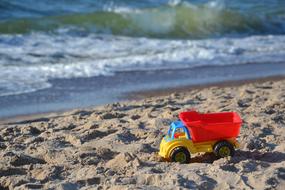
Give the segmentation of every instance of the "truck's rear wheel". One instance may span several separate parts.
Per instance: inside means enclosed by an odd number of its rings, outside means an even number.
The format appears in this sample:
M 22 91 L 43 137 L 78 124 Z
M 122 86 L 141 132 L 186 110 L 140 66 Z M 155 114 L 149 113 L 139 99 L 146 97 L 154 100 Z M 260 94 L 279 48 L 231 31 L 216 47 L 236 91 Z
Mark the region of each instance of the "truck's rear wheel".
M 184 163 L 189 163 L 190 161 L 190 154 L 188 150 L 186 148 L 182 147 L 178 147 L 174 149 L 171 154 L 171 161 L 175 162 Z
M 214 152 L 217 157 L 221 158 L 231 156 L 233 156 L 235 152 L 235 150 L 232 144 L 226 141 L 221 141 L 217 143 L 214 147 Z

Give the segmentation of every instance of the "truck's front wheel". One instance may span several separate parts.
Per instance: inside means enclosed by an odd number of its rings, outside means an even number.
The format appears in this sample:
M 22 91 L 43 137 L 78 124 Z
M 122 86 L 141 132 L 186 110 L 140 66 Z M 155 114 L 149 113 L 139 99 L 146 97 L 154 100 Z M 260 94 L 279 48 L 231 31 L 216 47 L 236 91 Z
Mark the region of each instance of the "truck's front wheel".
M 188 163 L 190 162 L 190 154 L 188 150 L 186 148 L 182 147 L 178 147 L 174 149 L 171 153 L 171 161 L 176 162 L 183 163 L 181 164 Z

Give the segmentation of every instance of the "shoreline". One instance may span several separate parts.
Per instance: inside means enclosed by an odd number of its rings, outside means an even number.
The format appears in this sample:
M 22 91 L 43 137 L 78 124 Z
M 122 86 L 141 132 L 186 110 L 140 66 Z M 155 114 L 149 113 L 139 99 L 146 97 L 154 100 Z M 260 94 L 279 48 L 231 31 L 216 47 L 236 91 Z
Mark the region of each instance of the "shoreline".
M 195 85 L 187 85 L 178 87 L 168 88 L 164 88 L 151 90 L 147 90 L 134 92 L 129 93 L 122 97 L 130 98 L 128 99 L 130 100 L 141 100 L 141 99 L 154 97 L 170 95 L 172 93 L 183 93 L 188 92 L 194 90 L 202 90 L 207 88 L 216 87 L 224 88 L 227 87 L 234 87 L 252 83 L 262 83 L 270 81 L 274 82 L 277 81 L 285 80 L 285 75 L 279 75 L 277 76 L 273 76 L 265 77 L 250 79 L 240 80 L 236 80 L 221 82 L 216 82 L 207 84 Z M 140 98 L 135 98 L 135 97 L 139 97 Z
M 278 76 L 273 76 L 254 79 L 238 80 L 219 82 L 209 84 L 193 85 L 189 85 L 177 87 L 169 88 L 165 88 L 150 90 L 139 91 L 127 93 L 122 96 L 122 101 L 119 101 L 111 103 L 101 105 L 79 108 L 69 109 L 65 109 L 57 111 L 46 112 L 33 114 L 21 115 L 9 117 L 0 118 L 0 128 L 2 124 L 3 125 L 16 124 L 20 124 L 39 121 L 44 120 L 48 118 L 56 117 L 81 110 L 91 110 L 100 107 L 119 102 L 119 103 L 123 103 L 150 98 L 165 96 L 169 95 L 173 93 L 183 93 L 190 92 L 196 90 L 201 90 L 213 87 L 225 88 L 226 87 L 235 87 L 255 83 L 262 83 L 272 81 L 272 82 L 277 81 L 285 80 L 285 76 L 280 75 Z
M 30 93 L 21 94 L 12 96 L 6 96 L 0 97 L 0 118 L 28 115 L 42 113 L 47 113 L 60 111 L 64 111 L 76 108 L 86 108 L 103 105 L 114 102 L 127 101 L 130 97 L 125 96 L 131 93 L 150 91 L 157 93 L 156 89 L 169 89 L 183 90 L 185 87 L 192 86 L 200 87 L 212 83 L 211 85 L 221 83 L 230 79 L 236 81 L 246 79 L 256 79 L 265 77 L 285 75 L 285 62 L 271 64 L 269 63 L 260 63 L 256 64 L 252 63 L 238 65 L 199 67 L 184 69 L 176 69 L 153 71 L 125 71 L 117 72 L 110 76 L 99 76 L 87 78 L 60 79 L 48 81 L 52 84 L 50 88 L 44 89 Z

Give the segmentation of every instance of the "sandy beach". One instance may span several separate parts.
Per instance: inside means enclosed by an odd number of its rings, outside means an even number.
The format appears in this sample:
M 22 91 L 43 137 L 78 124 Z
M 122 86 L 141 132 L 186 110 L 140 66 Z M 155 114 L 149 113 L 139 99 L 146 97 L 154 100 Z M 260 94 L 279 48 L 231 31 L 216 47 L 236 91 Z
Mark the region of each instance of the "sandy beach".
M 128 101 L 88 109 L 76 110 L 63 113 L 47 115 L 43 114 L 39 117 L 28 120 L 11 121 L 0 126 L 0 189 L 63 189 L 67 190 L 80 189 L 281 189 L 285 187 L 285 79 L 277 81 L 264 81 L 224 87 L 209 87 L 202 89 L 187 90 L 156 97 L 149 97 L 142 100 Z M 243 122 L 239 139 L 241 146 L 234 157 L 217 159 L 211 154 L 200 154 L 192 155 L 191 164 L 181 164 L 162 161 L 158 155 L 159 145 L 171 122 L 177 120 L 177 113 L 193 108 L 202 113 L 211 112 L 234 111 L 241 115 Z
M 207 190 L 250 189 L 285 189 L 285 5 L 285 1 L 275 0 L 270 1 L 176 0 L 145 1 L 139 0 L 75 0 L 71 1 L 29 0 L 0 0 L 0 190 L 44 189 L 49 190 L 130 189 L 164 190 L 183 189 L 203 189 Z M 180 113 L 191 109 L 202 113 L 225 112 L 235 112 L 239 115 L 229 113 L 220 118 L 191 116 L 191 124 L 177 121 Z M 203 133 L 198 127 L 206 123 L 221 129 Z M 195 125 L 204 138 L 200 142 L 192 129 Z M 172 122 L 174 134 L 164 138 Z M 240 131 L 237 140 L 241 143 L 233 156 L 233 146 L 239 146 L 235 138 Z M 168 162 L 170 153 L 173 159 L 187 164 Z M 168 144 L 185 143 L 174 149 Z M 229 125 L 217 126 L 224 122 L 230 124 L 235 129 L 229 130 Z M 221 137 L 222 131 L 233 135 Z M 218 159 L 213 152 L 226 157 Z M 210 139 L 208 133 L 219 137 Z M 219 142 L 225 139 L 229 142 Z

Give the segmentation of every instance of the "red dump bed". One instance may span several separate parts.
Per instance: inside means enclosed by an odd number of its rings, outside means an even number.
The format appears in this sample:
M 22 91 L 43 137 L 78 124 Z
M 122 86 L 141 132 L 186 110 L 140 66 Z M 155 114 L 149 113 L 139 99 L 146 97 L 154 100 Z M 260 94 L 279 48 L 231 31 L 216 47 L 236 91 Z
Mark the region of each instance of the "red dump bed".
M 191 136 L 193 142 L 199 142 L 215 140 L 219 140 L 236 137 L 240 134 L 240 127 L 242 122 L 240 116 L 235 112 L 230 112 L 212 113 L 202 114 L 195 111 L 189 111 L 187 112 L 183 112 L 179 114 L 179 117 L 186 127 L 190 130 Z

